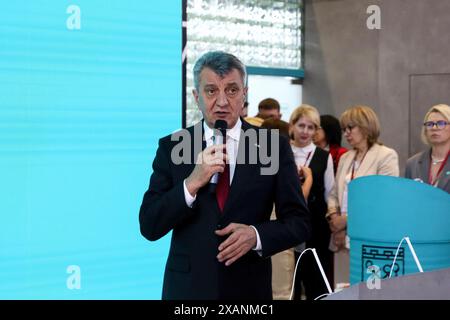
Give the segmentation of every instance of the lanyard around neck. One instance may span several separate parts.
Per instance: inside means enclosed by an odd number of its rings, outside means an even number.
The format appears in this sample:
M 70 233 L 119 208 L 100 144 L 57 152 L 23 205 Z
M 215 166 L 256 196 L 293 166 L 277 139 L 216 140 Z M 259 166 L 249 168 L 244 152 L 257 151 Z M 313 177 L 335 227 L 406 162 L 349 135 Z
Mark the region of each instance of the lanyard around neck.
M 351 178 L 351 182 L 354 178 L 355 172 L 355 167 L 356 159 L 357 155 L 356 154 L 353 160 L 352 167 Z M 359 170 L 366 155 L 368 150 L 364 153 L 364 154 L 362 158 L 358 167 L 358 171 Z
M 304 163 L 304 166 L 306 166 L 311 155 L 312 151 L 311 150 L 308 154 Z
M 431 170 L 432 166 L 432 162 L 431 153 L 430 154 L 430 161 L 428 175 L 428 180 L 429 184 L 433 186 L 438 183 L 439 177 L 449 157 L 450 153 L 450 151 L 448 151 L 446 156 L 444 160 L 441 164 L 436 175 L 434 181 L 432 178 Z

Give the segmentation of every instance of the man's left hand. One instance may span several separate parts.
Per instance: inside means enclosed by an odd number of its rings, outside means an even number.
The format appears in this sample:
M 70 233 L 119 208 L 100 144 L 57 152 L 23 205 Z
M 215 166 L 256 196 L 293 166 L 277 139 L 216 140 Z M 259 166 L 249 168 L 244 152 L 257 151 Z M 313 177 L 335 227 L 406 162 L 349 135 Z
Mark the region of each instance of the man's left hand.
M 226 267 L 230 265 L 249 251 L 255 247 L 257 242 L 256 233 L 254 229 L 250 226 L 242 224 L 232 223 L 226 227 L 220 230 L 216 230 L 215 233 L 220 236 L 224 236 L 230 234 L 228 238 L 219 245 L 219 253 L 217 257 L 220 262 L 225 262 Z

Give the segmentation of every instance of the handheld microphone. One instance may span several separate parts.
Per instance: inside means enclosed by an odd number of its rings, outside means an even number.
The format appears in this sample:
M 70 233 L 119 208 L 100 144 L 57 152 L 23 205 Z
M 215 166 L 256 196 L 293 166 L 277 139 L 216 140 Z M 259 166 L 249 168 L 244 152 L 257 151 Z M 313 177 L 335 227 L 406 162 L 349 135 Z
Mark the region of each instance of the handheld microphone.
M 220 119 L 215 121 L 214 130 L 213 143 L 214 145 L 218 145 L 223 144 L 226 136 L 227 122 L 224 120 L 220 120 Z M 210 192 L 215 192 L 219 177 L 219 172 L 217 172 L 211 177 L 209 187 Z

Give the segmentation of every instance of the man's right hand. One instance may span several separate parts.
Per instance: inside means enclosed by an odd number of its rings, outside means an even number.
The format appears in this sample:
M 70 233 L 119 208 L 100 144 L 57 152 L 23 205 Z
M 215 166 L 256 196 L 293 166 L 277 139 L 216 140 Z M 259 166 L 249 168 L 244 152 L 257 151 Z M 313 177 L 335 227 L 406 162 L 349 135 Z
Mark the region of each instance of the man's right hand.
M 186 187 L 191 195 L 194 196 L 197 194 L 198 190 L 209 182 L 213 174 L 224 171 L 226 162 L 228 162 L 228 158 L 225 152 L 225 143 L 220 145 L 213 145 L 204 149 L 200 154 L 199 152 L 197 159 L 195 167 L 192 172 L 186 180 Z

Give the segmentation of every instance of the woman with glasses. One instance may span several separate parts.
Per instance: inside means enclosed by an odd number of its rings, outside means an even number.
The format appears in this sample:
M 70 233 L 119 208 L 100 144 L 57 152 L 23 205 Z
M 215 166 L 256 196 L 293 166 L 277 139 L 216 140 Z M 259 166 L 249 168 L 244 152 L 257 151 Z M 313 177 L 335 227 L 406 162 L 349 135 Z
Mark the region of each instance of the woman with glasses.
M 336 175 L 336 182 L 332 190 L 328 199 L 328 211 L 326 216 L 332 233 L 332 238 L 330 242 L 330 250 L 335 251 L 335 283 L 349 283 L 349 254 L 350 242 L 347 236 L 348 185 L 352 180 L 362 176 L 377 175 L 399 176 L 399 171 L 398 156 L 395 150 L 389 148 L 381 144 L 378 139 L 380 134 L 380 126 L 378 118 L 374 111 L 369 106 L 354 106 L 343 113 L 340 118 L 340 122 L 344 136 L 352 149 L 341 156 Z
M 304 104 L 294 110 L 290 118 L 290 133 L 292 140 L 292 149 L 300 174 L 304 167 L 309 167 L 312 172 L 312 185 L 308 196 L 305 196 L 311 214 L 312 238 L 306 242 L 306 247 L 315 248 L 328 278 L 332 277 L 332 262 L 333 254 L 328 248 L 331 233 L 325 216 L 327 212 L 327 205 L 326 200 L 334 184 L 333 162 L 330 154 L 326 151 L 316 146 L 313 142 L 313 138 L 320 126 L 320 115 L 315 107 Z M 297 274 L 295 284 L 295 292 L 294 299 L 299 300 L 301 295 L 301 287 L 300 283 L 302 282 L 305 289 L 305 295 L 308 300 L 314 299 L 322 294 L 327 293 L 327 288 L 312 254 L 308 253 L 303 256 L 300 265 L 300 270 Z M 305 248 L 303 244 L 295 248 L 296 258 L 298 258 L 300 254 Z
M 424 123 L 422 129 L 422 139 L 426 144 L 430 146 L 430 149 L 417 154 L 412 157 L 407 161 L 405 173 L 405 177 L 427 183 L 435 187 L 437 187 L 450 193 L 450 162 L 449 158 L 450 148 L 450 106 L 443 104 L 439 104 L 431 108 L 424 117 Z

